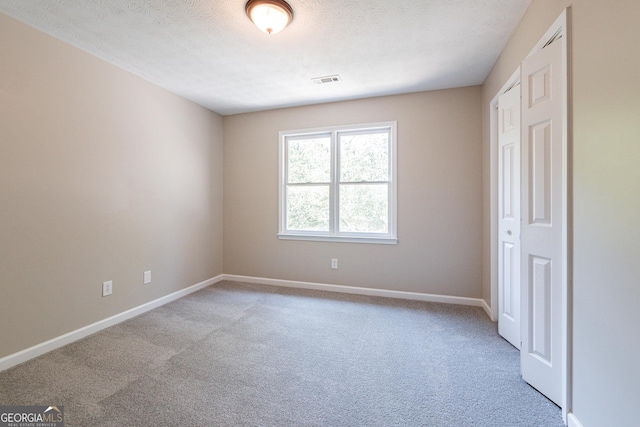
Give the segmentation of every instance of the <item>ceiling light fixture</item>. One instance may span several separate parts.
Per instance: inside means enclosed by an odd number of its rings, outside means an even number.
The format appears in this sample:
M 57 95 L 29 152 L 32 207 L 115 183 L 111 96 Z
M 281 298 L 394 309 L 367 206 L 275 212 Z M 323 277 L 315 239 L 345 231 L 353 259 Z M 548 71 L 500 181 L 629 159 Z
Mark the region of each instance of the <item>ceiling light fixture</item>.
M 253 23 L 261 30 L 269 34 L 274 34 L 279 32 L 287 26 L 293 20 L 293 11 L 290 5 L 283 0 L 249 0 L 246 4 L 245 9 L 246 13 Z

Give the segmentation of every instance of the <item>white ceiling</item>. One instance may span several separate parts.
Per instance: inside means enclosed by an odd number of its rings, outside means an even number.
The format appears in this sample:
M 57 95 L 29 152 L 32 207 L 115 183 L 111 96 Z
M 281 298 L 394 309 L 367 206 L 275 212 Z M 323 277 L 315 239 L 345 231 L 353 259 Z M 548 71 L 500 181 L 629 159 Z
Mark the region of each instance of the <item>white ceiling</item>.
M 0 11 L 223 115 L 283 107 L 473 85 L 482 83 L 532 0 L 288 0 L 294 11 L 294 22 L 279 34 L 269 35 L 258 30 L 244 13 L 245 0 L 0 0 Z M 339 73 L 343 81 L 320 85 L 313 83 L 311 78 Z

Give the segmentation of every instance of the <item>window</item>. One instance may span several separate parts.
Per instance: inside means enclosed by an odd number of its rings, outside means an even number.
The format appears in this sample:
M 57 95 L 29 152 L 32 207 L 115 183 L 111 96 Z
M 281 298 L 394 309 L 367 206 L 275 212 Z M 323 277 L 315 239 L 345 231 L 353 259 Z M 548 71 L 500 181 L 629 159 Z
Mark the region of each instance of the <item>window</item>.
M 280 132 L 280 182 L 279 239 L 289 239 L 356 242 L 392 244 L 397 243 L 396 230 L 396 121 L 372 124 L 330 128 Z

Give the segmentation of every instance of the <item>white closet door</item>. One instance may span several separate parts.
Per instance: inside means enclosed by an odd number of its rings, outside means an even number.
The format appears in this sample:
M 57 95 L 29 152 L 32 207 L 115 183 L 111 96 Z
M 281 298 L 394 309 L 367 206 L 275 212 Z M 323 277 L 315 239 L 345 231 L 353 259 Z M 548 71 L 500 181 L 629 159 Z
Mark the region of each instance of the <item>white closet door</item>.
M 563 139 L 565 90 L 563 82 L 564 65 L 563 58 L 563 44 L 557 40 L 523 61 L 521 69 L 522 99 L 522 240 L 521 276 L 522 284 L 522 335 L 521 364 L 522 376 L 530 384 L 556 403 L 562 407 L 563 346 L 562 313 L 565 260 L 563 248 L 566 208 L 564 166 L 566 162 Z
M 520 124 L 520 85 L 517 85 L 499 97 L 498 104 L 498 183 L 499 187 L 498 194 L 498 285 L 499 295 L 498 308 L 499 312 L 498 323 L 499 334 L 517 348 L 521 347 L 520 294 L 520 173 L 520 137 L 521 133 Z

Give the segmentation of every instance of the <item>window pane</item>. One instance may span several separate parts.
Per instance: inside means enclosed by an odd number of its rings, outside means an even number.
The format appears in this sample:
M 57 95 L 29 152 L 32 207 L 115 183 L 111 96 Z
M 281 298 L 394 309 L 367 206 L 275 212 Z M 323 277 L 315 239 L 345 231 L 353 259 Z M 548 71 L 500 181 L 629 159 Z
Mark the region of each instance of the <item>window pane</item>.
M 330 217 L 329 186 L 321 185 L 323 186 L 287 186 L 287 229 L 291 230 L 314 231 L 329 231 Z
M 377 181 L 389 181 L 389 135 L 387 131 L 363 134 L 340 134 L 340 182 L 346 182 Z
M 287 146 L 288 172 L 288 183 L 326 183 L 330 181 L 331 165 L 331 140 L 330 136 L 321 136 L 321 137 L 301 139 L 287 139 Z
M 340 232 L 361 232 L 384 233 L 388 232 L 388 184 L 344 184 L 340 186 Z

